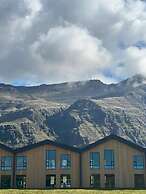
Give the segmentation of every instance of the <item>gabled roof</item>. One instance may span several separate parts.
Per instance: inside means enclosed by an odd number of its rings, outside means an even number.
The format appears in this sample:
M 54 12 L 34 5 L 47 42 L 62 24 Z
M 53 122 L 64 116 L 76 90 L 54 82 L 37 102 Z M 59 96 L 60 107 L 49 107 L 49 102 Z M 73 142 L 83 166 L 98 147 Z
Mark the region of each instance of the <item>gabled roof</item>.
M 101 139 L 100 139 L 97 141 L 82 148 L 81 147 L 81 152 L 83 152 L 90 149 L 95 147 L 96 146 L 106 142 L 113 139 L 114 140 L 116 140 L 131 147 L 141 151 L 146 151 L 146 148 L 143 147 L 137 144 L 123 138 L 119 136 L 115 135 L 110 135 L 105 137 Z
M 0 144 L 0 148 L 4 150 L 9 152 L 13 152 L 14 150 L 14 149 L 1 143 Z
M 41 146 L 50 144 L 51 145 L 58 147 L 60 147 L 64 149 L 70 150 L 74 152 L 79 152 L 79 149 L 78 148 L 67 145 L 53 141 L 46 139 L 48 140 L 44 140 L 40 142 L 33 144 L 29 145 L 19 148 L 15 149 L 15 153 L 17 153 L 27 151 Z
M 103 137 L 105 138 L 100 139 L 93 143 L 81 148 L 77 148 L 72 146 L 67 145 L 53 141 L 47 139 L 40 142 L 25 146 L 20 148 L 16 148 L 14 149 L 1 143 L 0 144 L 0 148 L 7 151 L 15 153 L 18 153 L 27 151 L 41 146 L 50 144 L 51 145 L 58 147 L 75 152 L 80 153 L 80 152 L 84 152 L 90 149 L 95 147 L 96 146 L 106 142 L 113 139 L 114 140 L 116 140 L 131 147 L 140 151 L 146 151 L 146 148 L 143 147 L 137 144 L 123 138 L 119 136 L 115 135 L 110 135 L 108 136 Z

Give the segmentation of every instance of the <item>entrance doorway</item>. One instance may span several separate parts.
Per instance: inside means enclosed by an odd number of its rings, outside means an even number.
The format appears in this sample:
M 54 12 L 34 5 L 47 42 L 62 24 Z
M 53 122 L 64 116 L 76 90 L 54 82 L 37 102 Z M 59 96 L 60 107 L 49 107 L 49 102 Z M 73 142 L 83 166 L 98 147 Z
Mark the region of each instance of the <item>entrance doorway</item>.
M 91 187 L 96 188 L 100 188 L 100 174 L 94 174 L 90 176 L 90 183 Z
M 49 188 L 55 188 L 56 184 L 56 175 L 50 174 L 51 175 L 46 175 L 46 187 Z
M 105 174 L 105 188 L 115 188 L 115 175 L 113 174 Z
M 1 188 L 6 189 L 12 188 L 11 187 L 11 175 L 2 175 L 1 178 Z
M 144 188 L 145 184 L 144 181 L 145 183 L 144 178 L 144 174 L 135 174 L 134 176 L 134 180 L 135 188 Z
M 26 188 L 26 176 L 24 175 L 16 175 L 16 187 L 20 189 L 22 188 Z

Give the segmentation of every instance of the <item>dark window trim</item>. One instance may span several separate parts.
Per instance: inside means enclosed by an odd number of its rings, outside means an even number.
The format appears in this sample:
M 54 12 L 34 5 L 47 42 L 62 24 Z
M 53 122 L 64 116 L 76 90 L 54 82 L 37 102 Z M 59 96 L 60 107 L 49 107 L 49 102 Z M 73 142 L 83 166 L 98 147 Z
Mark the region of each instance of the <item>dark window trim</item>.
M 146 167 L 145 166 L 144 162 L 145 164 L 144 160 L 145 160 L 143 155 L 137 155 L 139 154 L 133 156 L 133 168 L 137 170 L 142 170 Z M 143 159 L 143 164 L 142 165 L 138 165 L 138 163 L 135 159 L 135 157 L 142 157 Z
M 27 159 L 28 161 L 27 156 L 22 155 L 18 155 L 17 157 L 16 155 L 16 170 L 26 170 L 27 168 Z M 22 165 L 18 165 L 17 162 L 17 158 L 19 158 L 19 157 L 23 158 L 23 162 Z
M 60 177 L 60 184 L 61 188 L 68 188 L 69 187 L 70 188 L 72 184 L 71 174 L 61 174 Z M 67 185 L 63 185 L 62 180 L 63 182 L 63 176 L 67 176 Z
M 12 186 L 12 176 L 10 175 L 4 174 L 6 175 L 1 174 L 3 175 L 0 175 L 1 180 L 0 187 L 3 189 L 10 189 Z M 9 185 L 7 184 L 8 185 L 3 185 L 4 182 L 3 182 L 6 177 L 8 181 L 9 179 Z M 7 183 L 8 183 L 8 182 L 7 181 Z
M 8 171 L 12 170 L 13 164 L 13 156 L 2 156 L 1 159 L 1 171 Z M 3 164 L 3 160 L 2 162 L 3 158 L 5 160 L 6 158 L 10 158 L 11 160 L 11 161 L 10 165 L 5 165 L 5 161 Z
M 63 169 L 71 169 L 72 163 L 71 157 L 72 159 L 71 154 L 67 154 L 63 153 L 60 155 L 60 168 Z M 63 155 L 70 156 L 68 157 L 69 159 L 67 162 L 67 166 L 63 167 L 65 166 L 62 166 L 62 157 Z M 69 161 L 69 165 L 68 163 Z
M 104 168 L 107 169 L 114 169 L 115 167 L 115 153 L 114 149 L 104 149 Z M 111 161 L 107 164 L 106 163 L 105 152 L 107 151 L 112 151 L 113 153 L 113 157 Z
M 55 188 L 56 186 L 56 178 L 57 178 L 56 174 L 47 174 L 46 177 L 46 188 Z M 47 185 L 47 179 L 50 175 L 51 178 L 51 176 L 55 177 L 55 181 L 54 185 L 49 185 L 51 186 Z
M 100 188 L 101 186 L 101 175 L 97 173 L 98 174 L 91 174 L 90 177 L 90 186 L 94 188 Z M 97 176 L 99 179 L 99 185 L 94 184 L 96 183 L 92 184 L 91 181 L 91 177 L 93 176 Z
M 48 170 L 52 170 L 56 169 L 57 164 L 56 163 L 57 162 L 56 157 L 57 159 L 56 154 L 57 156 L 56 150 L 52 149 L 47 149 L 46 152 L 46 160 L 45 158 L 46 168 Z M 49 162 L 48 164 L 49 160 L 48 158 L 47 160 L 47 153 L 50 151 L 54 151 L 55 153 L 55 157 L 54 162 L 55 160 L 55 167 L 51 168 L 53 167 L 49 167 Z
M 27 176 L 25 175 L 16 175 L 16 188 L 19 188 L 17 184 L 17 178 L 20 177 L 24 178 L 25 182 L 24 180 L 25 185 L 24 183 L 23 187 L 20 187 L 21 189 L 26 188 L 27 182 Z
M 90 152 L 90 159 L 89 164 L 90 162 L 89 166 L 90 164 L 90 169 L 100 169 L 100 152 Z M 94 154 L 92 153 L 97 153 L 99 156 L 99 165 L 97 166 L 92 165 L 91 157 L 92 159 L 91 155 L 93 155 Z
M 106 177 L 105 182 L 105 188 L 109 188 L 109 189 L 117 187 L 116 186 L 116 175 L 114 174 L 105 174 L 104 176 Z M 109 185 L 107 181 L 106 183 L 107 180 L 107 176 L 108 178 L 111 177 L 113 178 L 113 184 Z

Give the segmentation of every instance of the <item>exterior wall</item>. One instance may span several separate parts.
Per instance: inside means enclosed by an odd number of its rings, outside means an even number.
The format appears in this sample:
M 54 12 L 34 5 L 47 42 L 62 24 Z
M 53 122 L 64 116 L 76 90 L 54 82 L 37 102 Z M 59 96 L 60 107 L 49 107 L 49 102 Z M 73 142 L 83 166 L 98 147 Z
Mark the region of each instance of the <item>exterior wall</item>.
M 0 167 L 0 184 L 1 182 L 1 176 L 4 175 L 10 175 L 11 177 L 11 188 L 13 185 L 13 167 L 12 165 L 12 170 L 6 170 L 2 171 Z M 9 156 L 13 157 L 13 153 L 7 151 L 0 148 L 0 158 L 4 156 Z M 0 185 L 1 187 L 1 183 Z
M 15 186 L 13 184 L 13 180 L 16 180 L 16 175 L 25 175 L 26 177 L 27 188 L 46 188 L 46 175 L 52 174 L 56 174 L 56 187 L 60 189 L 60 174 L 69 174 L 71 177 L 71 188 L 80 188 L 80 180 L 82 183 L 81 187 L 86 188 L 90 188 L 90 176 L 94 174 L 100 174 L 101 186 L 103 189 L 105 186 L 105 179 L 104 174 L 115 174 L 115 184 L 116 188 L 134 188 L 134 174 L 144 174 L 145 182 L 146 187 L 146 165 L 143 170 L 138 170 L 133 168 L 133 155 L 140 155 L 144 156 L 144 160 L 145 160 L 145 155 L 144 151 L 140 151 L 128 145 L 112 139 L 107 141 L 85 151 L 80 154 L 57 146 L 50 145 L 50 144 L 37 147 L 24 152 L 15 154 L 0 148 L 0 158 L 3 156 L 12 156 L 15 164 L 14 155 L 19 156 L 27 156 L 27 170 L 16 170 L 13 165 L 13 170 L 2 171 L 0 168 L 0 183 L 1 181 L 1 175 L 11 175 L 11 187 Z M 104 149 L 110 149 L 114 150 L 115 156 L 115 165 L 114 169 L 104 169 Z M 46 168 L 46 150 L 56 150 L 56 169 L 48 170 Z M 90 152 L 100 152 L 100 169 L 90 169 Z M 61 154 L 71 154 L 71 169 L 62 169 L 60 166 L 60 158 Z M 80 169 L 83 175 L 80 178 Z M 81 164 L 80 161 L 80 156 L 81 158 Z M 146 161 L 144 161 L 145 165 Z M 15 175 L 15 177 L 12 176 Z
M 26 179 L 27 188 L 46 188 L 46 175 L 52 174 L 56 174 L 56 187 L 59 188 L 60 186 L 60 175 L 63 174 L 70 174 L 71 176 L 71 187 L 74 188 L 78 188 L 80 183 L 79 172 L 80 172 L 79 167 L 79 153 L 74 152 L 66 149 L 62 149 L 62 148 L 50 145 L 45 145 L 30 150 L 22 153 L 18 153 L 17 156 L 27 156 L 27 169 L 25 170 L 18 170 L 16 171 L 16 175 L 26 175 L 27 178 Z M 46 167 L 46 150 L 56 150 L 56 169 L 47 170 Z M 67 154 L 71 154 L 71 168 L 69 169 L 61 169 L 60 164 L 60 155 L 64 153 Z
M 104 176 L 106 174 L 114 174 L 115 176 L 115 183 L 117 188 L 134 188 L 134 174 L 144 174 L 145 178 L 145 183 L 146 181 L 146 170 L 138 170 L 133 168 L 133 155 L 139 155 L 139 154 L 143 155 L 145 160 L 145 156 L 144 152 L 139 151 L 131 147 L 116 140 L 110 140 L 86 151 L 82 153 L 82 165 L 81 163 L 82 169 L 82 187 L 87 188 L 91 187 L 90 186 L 90 175 L 95 174 L 100 174 L 101 183 L 101 187 L 104 188 L 105 179 Z M 115 168 L 111 170 L 104 169 L 104 149 L 113 149 L 115 153 Z M 100 168 L 98 169 L 90 169 L 90 152 L 100 152 Z

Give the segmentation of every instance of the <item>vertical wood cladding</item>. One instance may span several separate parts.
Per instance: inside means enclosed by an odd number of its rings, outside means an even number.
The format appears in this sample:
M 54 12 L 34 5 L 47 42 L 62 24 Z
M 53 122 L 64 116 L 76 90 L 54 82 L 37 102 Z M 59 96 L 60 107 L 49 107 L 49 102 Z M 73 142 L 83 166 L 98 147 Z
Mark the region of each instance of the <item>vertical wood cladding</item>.
M 120 188 L 134 188 L 134 174 L 144 174 L 145 179 L 146 181 L 146 169 L 138 170 L 133 168 L 133 156 L 136 155 L 142 155 L 145 159 L 145 155 L 144 152 L 140 151 L 129 146 L 116 140 L 110 140 L 108 141 L 100 144 L 82 153 L 82 186 L 86 188 L 90 187 L 90 176 L 93 174 L 100 174 L 101 180 L 101 187 L 104 188 L 105 186 L 105 174 L 114 174 L 115 176 L 115 187 Z M 105 169 L 104 166 L 104 150 L 106 149 L 110 149 L 114 150 L 115 154 L 115 167 L 112 169 Z M 90 169 L 89 163 L 90 161 L 90 152 L 99 152 L 100 154 L 100 168 L 98 169 Z
M 140 155 L 144 157 L 144 164 L 146 163 L 145 154 L 145 150 L 139 146 L 135 146 L 129 142 L 121 139 L 109 137 L 104 141 L 98 142 L 89 146 L 84 149 L 77 149 L 75 150 L 67 146 L 63 146 L 55 145 L 55 143 L 49 143 L 37 144 L 37 146 L 27 147 L 23 149 L 13 150 L 5 149 L 5 147 L 0 148 L 0 159 L 4 156 L 10 156 L 13 158 L 12 169 L 10 170 L 0 170 L 0 184 L 2 175 L 7 175 L 11 176 L 11 188 L 16 187 L 16 176 L 21 175 L 21 177 L 26 177 L 26 188 L 46 188 L 46 175 L 56 175 L 56 188 L 60 188 L 61 184 L 61 175 L 69 175 L 71 178 L 71 188 L 89 188 L 91 179 L 90 178 L 91 175 L 95 175 L 96 177 L 100 177 L 100 184 L 101 188 L 105 188 L 105 174 L 107 177 L 111 177 L 115 176 L 115 188 L 134 188 L 135 186 L 134 180 L 138 177 L 143 177 L 146 185 L 146 164 L 144 167 L 144 169 L 134 169 L 133 164 L 133 155 Z M 113 169 L 105 169 L 104 162 L 104 150 L 108 150 L 110 149 L 114 151 L 115 165 Z M 46 150 L 56 150 L 56 169 L 46 169 Z M 100 152 L 100 167 L 95 169 L 90 169 L 90 152 Z M 16 156 L 27 156 L 27 168 L 22 170 L 17 170 L 16 165 Z M 67 169 L 62 169 L 60 163 L 62 154 L 69 154 L 71 158 L 71 168 Z
M 12 169 L 10 170 L 2 170 L 0 165 L 0 184 L 1 182 L 2 175 L 3 176 L 7 175 L 11 176 L 11 187 L 13 187 L 13 163 L 12 165 Z M 0 160 L 2 157 L 9 156 L 13 158 L 13 153 L 5 150 L 5 149 L 0 148 Z M 1 166 L 1 161 L 0 164 Z M 0 185 L 1 187 L 1 184 Z
M 16 154 L 19 156 L 23 156 L 21 155 L 27 156 L 28 160 L 27 165 L 27 169 L 25 170 L 20 171 L 16 171 L 16 175 L 21 174 L 26 175 L 27 179 L 27 188 L 46 188 L 46 175 L 52 174 L 56 174 L 56 187 L 59 188 L 60 186 L 60 176 L 63 174 L 69 174 L 71 177 L 71 187 L 76 188 L 78 188 L 80 180 L 79 181 L 80 174 L 79 176 L 80 171 L 79 166 L 79 153 L 74 152 L 69 150 L 64 149 L 54 146 L 48 145 L 44 145 L 34 149 L 21 153 Z M 56 168 L 54 169 L 46 169 L 46 151 L 48 150 L 56 150 Z M 71 156 L 71 168 L 67 169 L 62 169 L 60 166 L 60 162 L 61 154 L 70 154 Z

